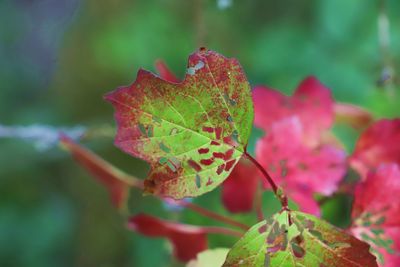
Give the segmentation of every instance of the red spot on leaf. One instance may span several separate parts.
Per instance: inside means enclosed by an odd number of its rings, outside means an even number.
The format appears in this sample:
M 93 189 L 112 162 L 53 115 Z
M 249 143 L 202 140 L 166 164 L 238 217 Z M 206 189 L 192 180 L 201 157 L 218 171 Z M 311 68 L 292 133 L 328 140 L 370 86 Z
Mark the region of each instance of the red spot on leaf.
M 225 164 L 221 164 L 223 165 L 219 165 L 216 171 L 217 175 L 220 175 L 223 171 L 225 167 Z
M 234 152 L 234 149 L 230 149 L 224 153 L 220 152 L 213 152 L 213 156 L 216 158 L 218 158 L 222 159 L 226 161 L 230 159 L 232 156 Z
M 213 127 L 209 127 L 203 126 L 202 129 L 204 132 L 213 133 L 214 132 L 214 128 Z
M 189 166 L 193 168 L 194 170 L 195 168 L 195 171 L 199 172 L 203 169 L 202 168 L 198 163 L 191 159 L 189 160 L 188 161 Z
M 213 157 L 223 159 L 225 158 L 225 154 L 221 152 L 213 152 Z
M 211 159 L 204 159 L 200 160 L 200 163 L 203 165 L 207 166 L 211 165 L 214 161 L 214 158 L 209 158 Z
M 220 146 L 220 143 L 216 141 L 212 140 L 214 141 L 211 141 L 210 145 L 219 146 Z
M 198 149 L 199 154 L 207 154 L 209 152 L 209 148 L 202 148 Z
M 230 171 L 230 170 L 234 165 L 236 161 L 235 159 L 233 160 L 231 160 L 227 162 L 225 167 L 225 171 L 228 171 L 226 172 Z
M 218 138 L 218 141 L 221 137 L 222 131 L 223 130 L 222 127 L 219 127 L 215 128 L 215 134 L 217 140 Z

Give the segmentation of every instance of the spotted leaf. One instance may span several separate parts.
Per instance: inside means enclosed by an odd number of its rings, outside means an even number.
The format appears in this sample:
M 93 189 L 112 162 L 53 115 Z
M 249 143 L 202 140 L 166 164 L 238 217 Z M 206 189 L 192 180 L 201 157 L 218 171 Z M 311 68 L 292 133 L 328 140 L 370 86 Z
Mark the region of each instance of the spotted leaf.
M 259 223 L 252 227 L 231 249 L 223 266 L 228 267 L 236 266 L 257 267 L 261 266 L 304 267 L 372 267 L 377 266 L 375 257 L 369 253 L 369 245 L 343 232 L 339 229 L 311 215 L 295 211 L 291 212 L 285 211 L 277 214 L 272 218 Z
M 189 57 L 188 69 L 184 79 L 181 83 L 172 83 L 160 78 L 153 73 L 143 70 L 139 70 L 136 81 L 129 86 L 119 88 L 105 96 L 106 100 L 110 101 L 116 109 L 115 116 L 118 127 L 115 143 L 122 150 L 132 155 L 143 159 L 150 163 L 152 169 L 145 182 L 145 192 L 179 199 L 185 197 L 192 197 L 200 195 L 213 189 L 226 179 L 244 152 L 250 134 L 253 118 L 253 108 L 249 85 L 243 72 L 237 60 L 225 58 L 215 52 L 204 49 L 200 50 Z
M 356 187 L 352 212 L 353 224 L 350 230 L 355 236 L 367 242 L 371 245 L 372 251 L 376 256 L 380 267 L 400 267 L 400 201 L 399 197 L 400 193 L 400 167 L 396 164 L 387 164 L 385 165 L 380 165 L 376 170 L 369 172 L 365 181 L 361 183 Z

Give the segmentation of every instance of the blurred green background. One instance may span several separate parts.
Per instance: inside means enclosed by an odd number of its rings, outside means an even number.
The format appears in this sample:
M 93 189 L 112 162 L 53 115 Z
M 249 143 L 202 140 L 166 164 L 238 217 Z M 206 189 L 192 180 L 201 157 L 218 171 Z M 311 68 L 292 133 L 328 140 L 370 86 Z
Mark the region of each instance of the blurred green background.
M 154 60 L 161 58 L 182 78 L 188 55 L 202 45 L 240 60 L 252 85 L 265 84 L 290 94 L 305 75 L 314 74 L 331 89 L 337 100 L 358 104 L 369 109 L 378 117 L 392 117 L 400 114 L 399 88 L 397 76 L 387 78 L 387 74 L 395 74 L 400 60 L 400 0 L 311 0 L 307 1 L 289 0 L 109 0 L 0 0 L 0 125 L 13 126 L 50 125 L 57 127 L 99 127 L 113 124 L 112 107 L 103 101 L 102 95 L 118 86 L 132 83 L 139 67 L 154 70 Z M 126 230 L 125 221 L 111 205 L 106 190 L 79 167 L 45 135 L 40 131 L 35 135 L 45 140 L 45 147 L 29 134 L 20 138 L 0 138 L 0 266 L 10 267 L 23 266 L 102 266 L 178 266 L 170 256 L 167 243 L 159 239 L 148 239 Z M 112 138 L 101 136 L 99 129 L 92 132 L 99 137 L 87 140 L 83 143 L 125 171 L 140 177 L 146 177 L 147 165 L 122 153 L 112 145 Z M 208 224 L 212 223 L 189 212 L 169 212 L 155 199 L 133 192 L 131 200 L 131 212 L 146 211 L 167 218 L 178 218 L 191 223 Z M 217 190 L 195 200 L 199 204 L 208 206 L 221 213 L 225 213 L 218 200 L 219 194 Z M 350 151 L 358 133 L 346 127 L 336 127 L 336 131 Z M 335 218 L 334 214 L 340 213 L 340 203 L 347 200 L 328 203 L 326 218 Z M 234 239 L 211 236 L 211 246 L 231 246 Z M 248 222 L 254 221 L 254 214 L 237 217 Z M 271 213 L 278 204 L 273 202 L 266 209 Z M 386 37 L 390 37 L 390 45 L 385 44 Z

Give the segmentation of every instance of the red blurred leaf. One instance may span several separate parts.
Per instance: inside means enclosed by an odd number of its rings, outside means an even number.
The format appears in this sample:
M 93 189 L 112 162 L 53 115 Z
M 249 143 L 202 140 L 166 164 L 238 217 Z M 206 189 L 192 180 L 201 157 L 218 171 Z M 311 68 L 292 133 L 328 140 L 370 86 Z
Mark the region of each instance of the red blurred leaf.
M 255 108 L 255 125 L 263 129 L 267 132 L 276 121 L 293 116 L 298 116 L 301 123 L 304 127 L 303 141 L 313 146 L 318 144 L 323 132 L 331 127 L 334 121 L 333 102 L 330 91 L 314 77 L 306 77 L 300 84 L 294 93 L 291 97 L 286 96 L 277 91 L 267 87 L 259 86 L 255 87 L 253 91 L 253 97 Z
M 182 261 L 186 262 L 192 259 L 195 259 L 198 253 L 207 249 L 207 236 L 206 231 L 199 227 L 188 225 L 162 220 L 152 216 L 144 214 L 139 214 L 130 218 L 128 224 L 128 228 L 149 237 L 166 237 L 173 245 L 173 252 L 175 257 Z
M 172 83 L 178 83 L 180 82 L 178 78 L 175 75 L 168 67 L 165 63 L 165 62 L 161 60 L 157 60 L 155 64 L 157 70 L 161 78 Z
M 365 178 L 368 171 L 377 167 L 383 163 L 395 163 L 400 164 L 400 119 L 389 120 L 385 119 L 376 122 L 367 129 L 360 137 L 356 144 L 354 152 L 350 158 L 350 163 L 353 168 L 358 171 L 363 178 Z
M 224 205 L 227 210 L 233 213 L 249 212 L 253 209 L 253 205 L 254 199 L 260 180 L 257 168 L 247 160 L 242 158 L 229 176 L 222 185 L 222 201 Z
M 310 148 L 302 143 L 305 131 L 298 117 L 290 117 L 272 124 L 268 133 L 261 139 L 257 142 L 256 149 L 257 160 L 268 172 L 277 184 L 281 186 L 289 196 L 296 200 L 302 209 L 317 215 L 316 205 L 312 200 L 312 193 L 318 193 L 325 195 L 331 195 L 337 188 L 346 171 L 346 156 L 344 151 L 335 147 L 328 145 L 321 145 L 315 148 Z
M 396 267 L 400 266 L 400 176 L 400 169 L 398 164 L 388 164 L 386 165 L 381 165 L 374 171 L 369 172 L 365 181 L 359 184 L 355 191 L 352 215 L 353 221 L 353 225 L 350 230 L 355 236 L 369 243 L 377 257 L 380 266 L 389 267 Z
M 180 83 L 170 83 L 145 70 L 139 70 L 136 81 L 128 87 L 121 87 L 105 96 L 115 107 L 115 116 L 118 126 L 115 142 L 118 147 L 127 153 L 145 160 L 151 164 L 151 170 L 145 182 L 145 191 L 158 195 L 178 199 L 197 196 L 210 191 L 216 187 L 226 179 L 244 152 L 250 134 L 254 114 L 249 84 L 237 60 L 225 58 L 215 52 L 201 49 L 189 57 L 188 69 L 184 80 Z
M 124 208 L 128 197 L 130 187 L 142 187 L 142 182 L 139 180 L 122 172 L 92 152 L 76 143 L 66 136 L 62 135 L 60 138 L 60 143 L 67 151 L 71 153 L 75 160 L 84 168 L 89 172 L 100 182 L 107 187 L 111 197 L 112 203 L 118 208 Z

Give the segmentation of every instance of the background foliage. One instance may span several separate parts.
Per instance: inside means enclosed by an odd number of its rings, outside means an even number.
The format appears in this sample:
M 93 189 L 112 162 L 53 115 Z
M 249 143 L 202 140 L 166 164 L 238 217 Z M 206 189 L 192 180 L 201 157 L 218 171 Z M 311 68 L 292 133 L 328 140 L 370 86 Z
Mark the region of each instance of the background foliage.
M 60 127 L 82 125 L 97 127 L 113 123 L 112 108 L 102 100 L 102 95 L 120 85 L 131 83 L 139 67 L 154 70 L 153 64 L 158 57 L 164 59 L 172 69 L 182 77 L 188 55 L 201 45 L 238 59 L 243 66 L 252 85 L 263 84 L 291 93 L 300 80 L 307 75 L 314 74 L 333 91 L 336 100 L 355 103 L 368 108 L 378 117 L 393 117 L 400 114 L 397 80 L 384 86 L 377 86 L 384 64 L 390 62 L 395 70 L 400 62 L 400 1 L 386 0 L 386 9 L 390 24 L 391 49 L 383 53 L 379 43 L 377 21 L 383 1 L 363 0 L 318 0 L 308 1 L 286 0 L 217 1 L 213 0 L 158 0 L 154 1 L 132 0 L 99 1 L 57 0 L 2 0 L 0 4 L 0 96 L 0 125 L 18 125 L 47 124 Z M 123 220 L 111 205 L 106 191 L 70 159 L 68 155 L 55 147 L 39 151 L 29 143 L 13 139 L 0 139 L 0 266 L 174 266 L 165 241 L 157 239 L 149 239 L 127 231 Z M 148 170 L 145 163 L 127 156 L 111 145 L 112 139 L 108 137 L 89 139 L 88 145 L 101 155 L 128 172 L 143 178 Z M 191 223 L 209 224 L 209 221 L 185 211 L 168 213 L 160 203 L 150 197 L 144 198 L 137 192 L 131 198 L 135 212 L 146 210 L 166 218 L 178 218 Z M 349 200 L 337 199 L 325 204 L 324 217 L 328 219 L 335 217 Z M 226 214 L 219 202 L 219 194 L 217 190 L 195 201 Z M 338 127 L 336 131 L 351 152 L 357 133 L 349 128 Z M 233 239 L 214 236 L 210 240 L 214 246 L 232 246 Z M 266 209 L 269 214 L 276 210 L 278 203 L 272 202 Z M 342 213 L 342 220 L 332 222 L 341 225 L 346 225 L 346 214 Z M 238 216 L 245 221 L 254 219 L 252 215 Z M 227 8 L 222 7 L 222 2 L 231 3 Z M 102 133 L 100 127 L 94 133 Z

